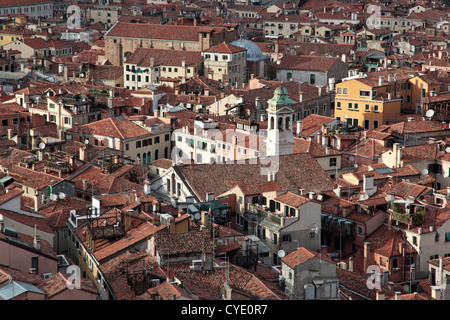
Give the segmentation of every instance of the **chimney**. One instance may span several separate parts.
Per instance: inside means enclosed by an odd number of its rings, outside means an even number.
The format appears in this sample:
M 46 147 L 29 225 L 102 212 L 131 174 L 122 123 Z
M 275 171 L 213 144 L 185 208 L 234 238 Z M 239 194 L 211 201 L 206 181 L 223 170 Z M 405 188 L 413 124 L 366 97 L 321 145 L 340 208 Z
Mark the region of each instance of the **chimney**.
M 303 121 L 299 120 L 297 122 L 297 134 L 300 134 L 302 130 L 302 122 Z
M 149 195 L 151 193 L 151 189 L 149 180 L 147 178 L 144 182 L 144 193 L 145 195 Z
M 366 271 L 370 264 L 370 247 L 370 243 L 368 242 L 364 242 L 364 272 Z
M 317 143 L 321 144 L 322 142 L 322 132 L 318 132 L 317 135 L 317 141 L 316 139 Z
M 82 187 L 83 191 L 86 191 L 87 189 L 87 180 L 83 179 L 82 182 Z
M 34 200 L 34 209 L 37 213 L 39 211 L 40 207 L 40 201 L 38 196 L 38 192 L 36 190 Z
M 384 78 L 385 77 L 380 76 L 378 82 L 378 86 L 383 86 Z
M 10 141 L 13 137 L 12 129 L 7 129 L 7 137 Z
M 81 147 L 79 150 L 79 159 L 82 161 L 87 161 L 87 147 Z
M 400 143 L 395 143 L 393 144 L 394 162 L 394 168 L 396 168 L 400 167 L 401 159 L 401 153 L 402 155 Z
M 299 102 L 303 102 L 303 92 L 299 92 Z
M 0 233 L 4 233 L 5 226 L 4 221 L 2 216 L 0 219 Z
M 40 237 L 37 233 L 37 229 L 35 224 L 35 232 L 33 240 L 33 247 L 38 250 L 42 249 L 41 248 L 41 242 Z
M 352 272 L 354 271 L 353 268 L 354 268 L 353 263 L 353 256 L 352 256 L 350 257 L 349 258 L 348 271 Z
M 400 298 L 401 292 L 395 292 L 395 300 L 400 300 Z

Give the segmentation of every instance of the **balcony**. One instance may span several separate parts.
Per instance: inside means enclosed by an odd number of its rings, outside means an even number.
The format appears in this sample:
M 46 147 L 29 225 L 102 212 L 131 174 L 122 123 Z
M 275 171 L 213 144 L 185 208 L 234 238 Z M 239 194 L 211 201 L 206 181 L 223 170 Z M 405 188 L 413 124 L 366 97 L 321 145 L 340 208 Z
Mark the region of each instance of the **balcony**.
M 409 226 L 413 226 L 418 225 L 422 223 L 424 219 L 424 212 L 425 214 L 424 208 L 417 206 L 412 205 L 406 206 L 399 204 L 394 203 L 392 207 L 387 211 L 391 214 L 392 220 Z
M 282 215 L 280 214 L 273 213 L 268 209 L 270 208 L 266 208 L 263 206 L 255 204 L 249 204 L 248 209 L 248 211 L 259 216 L 264 219 L 266 219 L 277 224 L 281 225 Z

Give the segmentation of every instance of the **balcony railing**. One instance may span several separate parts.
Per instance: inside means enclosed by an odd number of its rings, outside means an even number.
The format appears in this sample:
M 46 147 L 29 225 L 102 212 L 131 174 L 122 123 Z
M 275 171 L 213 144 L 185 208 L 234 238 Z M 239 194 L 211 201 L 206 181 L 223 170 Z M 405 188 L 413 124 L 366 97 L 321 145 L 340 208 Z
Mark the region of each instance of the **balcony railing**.
M 260 206 L 253 204 L 249 204 L 249 209 L 248 207 L 249 212 L 256 214 L 263 218 L 280 225 L 281 223 L 282 215 L 280 214 L 273 213 L 267 208 L 262 207 L 264 206 Z
M 391 213 L 393 222 L 394 221 L 398 221 L 398 222 L 412 226 L 417 225 L 422 223 L 424 218 L 424 209 L 416 206 L 410 206 L 409 208 L 405 208 L 401 206 L 395 206 L 394 204 L 393 208 L 389 209 L 389 213 Z

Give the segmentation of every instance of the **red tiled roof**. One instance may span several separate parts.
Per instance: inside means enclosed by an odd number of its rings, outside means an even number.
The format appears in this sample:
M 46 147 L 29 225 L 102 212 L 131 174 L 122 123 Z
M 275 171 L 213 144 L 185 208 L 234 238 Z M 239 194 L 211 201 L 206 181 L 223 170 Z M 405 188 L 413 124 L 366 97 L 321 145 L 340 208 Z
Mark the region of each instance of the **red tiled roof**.
M 66 290 L 70 290 L 67 283 L 70 283 L 69 275 L 58 272 L 58 273 L 45 280 L 37 287 L 46 293 L 46 298 L 49 299 L 54 297 Z M 80 287 L 76 290 L 81 290 L 89 292 L 96 295 L 99 293 L 97 288 L 91 279 L 87 278 L 80 278 Z
M 181 66 L 183 60 L 186 64 L 186 66 L 192 66 L 197 64 L 202 58 L 200 52 L 190 51 L 181 51 L 160 49 L 148 48 L 137 48 L 125 62 L 125 63 L 130 64 L 134 64 L 146 67 L 151 65 L 151 59 L 154 58 L 153 62 L 155 66 L 163 65 L 172 66 Z
M 300 134 L 304 136 L 308 136 L 312 134 L 321 128 L 324 123 L 326 125 L 335 119 L 333 118 L 319 115 L 311 114 L 302 120 L 302 130 Z
M 211 47 L 207 49 L 203 50 L 203 52 L 222 53 L 235 53 L 240 52 L 247 51 L 247 49 L 240 47 L 224 42 L 223 42 L 219 44 Z
M 294 55 L 293 55 L 287 54 L 281 59 L 281 63 L 276 65 L 276 69 L 287 69 L 304 70 L 327 71 L 337 62 L 342 61 L 338 58 L 319 56 Z
M 109 137 L 113 137 L 121 139 L 128 139 L 142 136 L 151 134 L 149 131 L 134 123 L 134 122 L 124 118 L 120 119 L 116 117 L 112 117 L 97 121 L 96 122 L 80 126 L 80 130 L 85 134 L 89 134 Z M 68 131 L 73 131 L 77 132 L 75 128 Z
M 303 196 L 291 192 L 287 192 L 285 193 L 277 196 L 274 200 L 288 205 L 293 207 L 296 208 L 310 201 L 309 199 Z
M 217 27 L 187 26 L 181 25 L 169 25 L 145 24 L 123 22 L 119 22 L 114 26 L 105 34 L 105 38 L 114 37 L 139 38 L 152 39 L 180 40 L 187 41 L 199 41 L 199 32 L 221 32 L 225 28 Z
M 174 168 L 178 174 L 194 191 L 201 201 L 204 201 L 207 192 L 213 192 L 218 195 L 228 191 L 230 187 L 225 180 L 241 180 L 243 184 L 257 184 L 268 180 L 263 174 L 261 161 L 257 159 L 256 163 L 252 163 L 247 160 L 243 163 L 236 161 L 233 163 L 219 164 L 215 163 L 211 164 L 196 164 L 176 166 Z M 306 192 L 331 190 L 334 188 L 334 184 L 324 170 L 314 159 L 310 154 L 292 154 L 290 155 L 283 155 L 278 157 L 277 172 L 276 181 L 282 190 L 290 190 L 302 187 Z

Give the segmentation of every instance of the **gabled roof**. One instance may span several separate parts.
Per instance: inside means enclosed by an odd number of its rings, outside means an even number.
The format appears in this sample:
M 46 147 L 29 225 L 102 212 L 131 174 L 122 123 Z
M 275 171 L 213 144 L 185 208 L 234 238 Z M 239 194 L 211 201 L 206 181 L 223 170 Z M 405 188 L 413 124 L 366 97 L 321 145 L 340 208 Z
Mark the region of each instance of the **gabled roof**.
M 306 70 L 325 71 L 330 70 L 335 63 L 339 63 L 340 59 L 335 57 L 315 56 L 299 55 L 295 55 L 287 54 L 281 60 L 280 64 L 277 64 L 275 68 L 280 69 Z
M 230 44 L 230 43 L 223 42 L 219 44 L 211 47 L 202 51 L 202 52 L 215 53 L 223 53 L 230 54 L 247 51 L 247 49 Z
M 68 284 L 70 281 L 70 275 L 66 274 L 58 273 L 44 280 L 38 287 L 41 291 L 45 293 L 48 300 L 56 296 L 66 290 L 70 290 Z M 87 278 L 80 278 L 80 288 L 76 290 L 82 290 L 97 295 L 99 294 L 98 290 L 91 279 Z
M 295 268 L 311 259 L 315 258 L 319 258 L 319 254 L 315 252 L 313 252 L 303 247 L 300 248 L 287 255 L 281 259 L 282 262 L 286 264 L 291 268 Z
M 194 192 L 200 201 L 205 201 L 206 193 L 213 192 L 217 195 L 222 194 L 229 190 L 230 186 L 226 182 L 226 180 L 241 180 L 243 184 L 259 184 L 268 180 L 266 175 L 271 170 L 268 164 L 263 164 L 259 158 L 242 161 L 235 161 L 231 163 L 220 164 L 216 163 L 210 164 L 195 164 L 176 166 L 173 167 L 180 177 Z M 282 190 L 289 190 L 301 187 L 307 192 L 331 190 L 334 188 L 334 184 L 324 170 L 314 159 L 310 154 L 293 154 L 289 155 L 282 155 L 278 157 L 278 163 L 272 162 L 274 172 L 276 172 L 276 181 Z
M 125 63 L 130 64 L 135 64 L 138 66 L 147 67 L 151 65 L 152 59 L 155 66 L 163 65 L 170 66 L 181 66 L 183 61 L 185 62 L 186 66 L 191 66 L 195 65 L 200 61 L 202 57 L 200 52 L 192 51 L 183 51 L 149 48 L 137 48 L 125 62 Z
M 80 127 L 84 134 L 89 134 L 109 137 L 113 137 L 121 139 L 129 139 L 151 134 L 151 132 L 136 124 L 134 122 L 122 117 L 111 117 L 113 118 L 108 118 L 84 125 Z M 76 128 L 69 131 L 76 131 Z
M 296 194 L 292 192 L 287 192 L 277 196 L 274 200 L 288 205 L 292 207 L 297 208 L 302 205 L 310 201 L 310 199 L 306 197 Z

